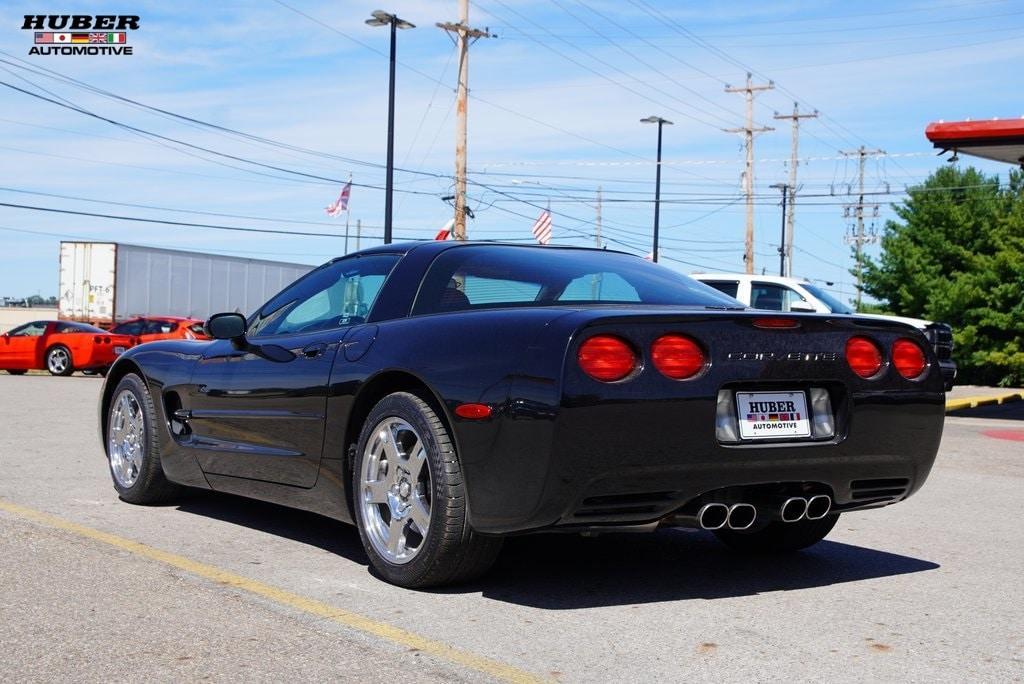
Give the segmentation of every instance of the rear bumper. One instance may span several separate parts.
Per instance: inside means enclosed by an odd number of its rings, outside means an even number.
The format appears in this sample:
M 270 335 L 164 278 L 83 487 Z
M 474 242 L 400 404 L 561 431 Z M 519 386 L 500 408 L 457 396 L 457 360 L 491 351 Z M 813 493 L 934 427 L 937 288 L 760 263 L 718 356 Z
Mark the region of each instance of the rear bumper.
M 564 526 L 594 526 L 640 524 L 658 520 L 700 496 L 726 488 L 737 488 L 734 493 L 784 482 L 788 487 L 809 486 L 832 495 L 837 511 L 886 505 L 912 495 L 926 480 L 938 450 L 944 417 L 943 395 L 939 392 L 878 391 L 851 394 L 842 410 L 841 431 L 832 441 L 814 443 L 721 445 L 714 436 L 715 401 L 712 397 L 640 400 L 626 403 L 583 398 L 562 405 L 550 421 L 543 414 L 507 415 L 490 452 L 466 459 L 472 523 L 481 533 L 504 534 Z

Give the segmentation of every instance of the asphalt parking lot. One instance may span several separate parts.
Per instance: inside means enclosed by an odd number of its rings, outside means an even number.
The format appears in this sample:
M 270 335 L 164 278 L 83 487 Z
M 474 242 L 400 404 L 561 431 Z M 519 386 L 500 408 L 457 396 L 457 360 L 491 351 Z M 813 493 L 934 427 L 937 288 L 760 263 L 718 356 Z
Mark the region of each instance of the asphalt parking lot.
M 0 376 L 0 681 L 358 680 L 363 681 L 652 681 L 659 680 L 1020 681 L 1024 674 L 1024 527 L 1020 523 L 1024 462 L 1024 401 L 972 417 L 948 417 L 939 460 L 924 490 L 907 502 L 882 510 L 844 515 L 826 542 L 793 557 L 752 559 L 734 555 L 705 533 L 670 530 L 651 535 L 537 536 L 510 540 L 493 573 L 475 584 L 441 591 L 415 592 L 388 586 L 370 574 L 355 529 L 317 516 L 222 495 L 196 494 L 170 506 L 142 508 L 120 502 L 114 493 L 96 432 L 97 377 Z

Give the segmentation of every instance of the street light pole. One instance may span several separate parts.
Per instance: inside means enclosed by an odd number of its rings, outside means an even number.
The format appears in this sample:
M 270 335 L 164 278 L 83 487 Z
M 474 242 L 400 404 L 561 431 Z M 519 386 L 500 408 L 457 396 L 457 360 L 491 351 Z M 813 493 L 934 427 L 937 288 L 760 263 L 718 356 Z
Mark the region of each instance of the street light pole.
M 404 29 L 415 28 L 415 25 L 403 20 L 392 14 L 377 10 L 372 13 L 372 18 L 364 22 L 371 26 L 390 26 L 389 98 L 388 103 L 388 120 L 385 199 L 384 234 L 384 243 L 389 245 L 392 241 L 392 208 L 394 160 L 395 82 L 396 48 L 397 29 Z
M 781 204 L 782 210 L 782 226 L 779 249 L 780 262 L 779 275 L 786 276 L 786 258 L 787 252 L 786 237 L 787 233 L 786 229 L 787 225 L 787 195 L 789 188 L 789 184 L 777 183 L 770 187 L 781 190 L 782 194 L 782 200 Z
M 653 231 L 653 239 L 652 262 L 658 262 L 659 238 L 660 198 L 661 174 L 662 146 L 662 129 L 663 125 L 672 125 L 672 122 L 660 117 L 652 115 L 646 118 L 639 120 L 643 123 L 656 123 L 658 127 L 657 144 L 656 177 L 656 186 Z

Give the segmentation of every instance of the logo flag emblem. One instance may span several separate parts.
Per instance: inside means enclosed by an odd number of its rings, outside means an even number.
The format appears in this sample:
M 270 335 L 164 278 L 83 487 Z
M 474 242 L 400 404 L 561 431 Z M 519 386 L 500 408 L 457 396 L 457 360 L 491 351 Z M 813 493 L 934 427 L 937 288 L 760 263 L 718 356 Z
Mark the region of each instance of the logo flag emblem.
M 530 230 L 540 245 L 548 245 L 552 236 L 552 221 L 550 211 L 545 209 L 541 213 Z
M 342 189 L 336 201 L 329 205 L 325 210 L 328 216 L 335 217 L 340 215 L 347 210 L 351 191 L 351 180 L 342 187 Z

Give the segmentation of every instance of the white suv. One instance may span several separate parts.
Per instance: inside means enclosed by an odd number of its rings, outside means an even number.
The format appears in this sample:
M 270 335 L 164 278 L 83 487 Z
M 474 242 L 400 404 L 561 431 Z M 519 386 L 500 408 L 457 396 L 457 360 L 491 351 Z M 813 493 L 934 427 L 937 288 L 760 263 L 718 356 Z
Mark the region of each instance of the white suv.
M 844 314 L 898 321 L 922 330 L 934 347 L 947 391 L 951 390 L 957 371 L 956 363 L 950 358 L 953 347 L 952 331 L 949 325 L 920 319 L 876 314 L 857 314 L 852 308 L 838 300 L 820 287 L 806 280 L 778 276 L 726 273 L 697 273 L 690 276 L 738 300 L 743 304 L 755 309 L 789 312 L 802 312 Z

